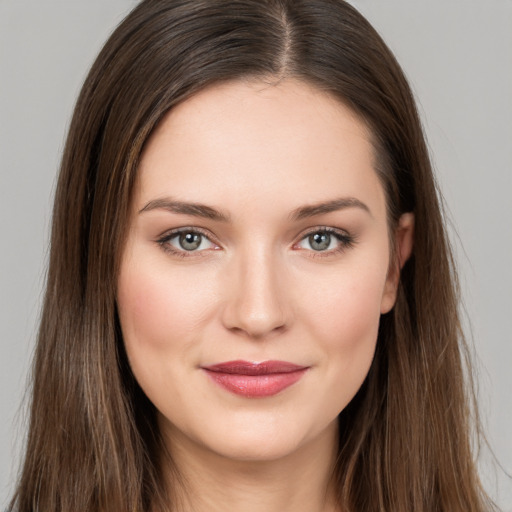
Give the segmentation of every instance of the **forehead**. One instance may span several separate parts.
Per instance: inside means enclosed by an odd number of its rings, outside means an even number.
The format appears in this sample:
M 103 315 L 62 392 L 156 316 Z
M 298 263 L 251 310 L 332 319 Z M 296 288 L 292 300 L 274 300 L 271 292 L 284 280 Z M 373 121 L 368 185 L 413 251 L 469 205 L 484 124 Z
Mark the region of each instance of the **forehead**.
M 383 191 L 374 169 L 374 151 L 369 130 L 364 122 L 350 109 L 334 97 L 307 84 L 292 80 L 285 80 L 275 85 L 269 85 L 260 81 L 246 82 L 236 81 L 213 86 L 193 96 L 176 107 L 166 115 L 149 140 L 141 159 L 137 193 L 138 201 L 149 200 L 165 195 L 208 203 L 223 203 L 243 206 L 260 200 L 269 206 L 274 200 L 292 209 L 297 204 L 331 199 L 335 195 L 363 196 L 361 200 L 383 199 Z

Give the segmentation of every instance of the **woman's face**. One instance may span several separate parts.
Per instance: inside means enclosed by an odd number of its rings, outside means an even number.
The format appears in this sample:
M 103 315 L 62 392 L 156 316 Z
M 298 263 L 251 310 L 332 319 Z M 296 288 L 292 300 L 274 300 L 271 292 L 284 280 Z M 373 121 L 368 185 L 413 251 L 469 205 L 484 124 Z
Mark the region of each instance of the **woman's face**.
M 374 353 L 380 314 L 389 311 L 395 301 L 396 271 L 390 271 L 390 252 L 384 191 L 374 169 L 374 157 L 368 129 L 347 107 L 321 91 L 295 81 L 284 81 L 274 87 L 258 82 L 235 82 L 214 86 L 190 98 L 167 115 L 150 139 L 141 161 L 129 234 L 122 260 L 117 299 L 126 351 L 136 380 L 157 409 L 164 435 L 172 445 L 191 446 L 237 460 L 273 460 L 320 441 L 335 442 L 337 416 L 352 399 L 367 375 Z

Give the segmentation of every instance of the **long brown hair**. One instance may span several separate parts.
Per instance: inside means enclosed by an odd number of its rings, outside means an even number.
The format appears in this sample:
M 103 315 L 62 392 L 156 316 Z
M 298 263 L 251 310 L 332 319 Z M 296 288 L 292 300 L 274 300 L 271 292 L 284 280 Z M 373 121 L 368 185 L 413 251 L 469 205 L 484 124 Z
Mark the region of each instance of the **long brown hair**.
M 161 478 L 157 460 L 163 447 L 156 427 L 154 407 L 140 390 L 127 363 L 117 317 L 115 295 L 120 255 L 125 239 L 131 196 L 141 152 L 149 136 L 169 109 L 209 85 L 224 81 L 258 77 L 276 81 L 290 76 L 333 94 L 352 108 L 372 129 L 377 157 L 376 170 L 386 190 L 390 228 L 403 212 L 415 213 L 414 254 L 404 266 L 396 307 L 382 318 L 374 361 L 363 387 L 340 416 L 340 445 L 334 478 L 344 512 L 485 511 L 492 507 L 480 486 L 472 454 L 472 389 L 465 384 L 463 364 L 466 350 L 459 323 L 456 277 L 425 141 L 411 91 L 397 62 L 378 34 L 354 8 L 342 0 L 144 0 L 131 12 L 109 39 L 87 77 L 76 106 L 63 157 L 54 205 L 49 271 L 33 370 L 32 403 L 25 460 L 11 508 L 20 511 L 140 511 L 173 506 Z

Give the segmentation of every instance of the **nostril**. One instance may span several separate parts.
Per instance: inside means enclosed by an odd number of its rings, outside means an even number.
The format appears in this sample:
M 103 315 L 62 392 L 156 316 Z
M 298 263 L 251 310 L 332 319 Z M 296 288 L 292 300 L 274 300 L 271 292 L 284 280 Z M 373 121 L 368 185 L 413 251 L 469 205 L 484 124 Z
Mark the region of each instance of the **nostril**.
M 226 307 L 223 320 L 225 327 L 233 333 L 242 334 L 257 339 L 281 333 L 285 331 L 287 327 L 287 316 L 283 307 L 276 301 L 261 303 L 256 307 L 247 300 L 234 301 Z
M 241 316 L 233 317 L 231 322 L 224 322 L 227 329 L 236 334 L 243 335 L 251 338 L 258 339 L 282 333 L 287 329 L 286 325 L 281 314 L 265 318 L 259 317 Z

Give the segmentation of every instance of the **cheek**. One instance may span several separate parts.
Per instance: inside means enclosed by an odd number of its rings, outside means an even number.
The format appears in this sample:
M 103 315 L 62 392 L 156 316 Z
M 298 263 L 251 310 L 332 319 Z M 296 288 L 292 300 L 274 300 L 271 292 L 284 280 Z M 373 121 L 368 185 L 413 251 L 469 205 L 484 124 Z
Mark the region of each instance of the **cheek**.
M 360 337 L 356 333 L 363 334 L 369 330 L 374 332 L 380 318 L 380 306 L 383 293 L 386 271 L 381 265 L 372 267 L 343 269 L 334 274 L 329 275 L 323 280 L 317 275 L 313 286 L 309 286 L 309 294 L 304 291 L 303 296 L 308 298 L 304 302 L 305 314 L 315 326 L 315 330 L 323 332 L 328 339 L 339 340 L 340 345 L 358 345 Z
M 132 265 L 128 263 L 123 265 L 119 279 L 117 301 L 124 342 L 132 369 L 139 382 L 146 379 L 157 379 L 160 374 L 163 379 L 166 372 L 175 371 L 175 362 L 194 345 L 202 326 L 210 316 L 209 306 L 212 302 L 211 297 L 211 290 L 200 289 L 201 276 L 170 271 L 168 266 L 150 262 L 146 264 Z
M 342 271 L 326 280 L 316 280 L 315 293 L 311 293 L 301 316 L 307 320 L 309 332 L 316 339 L 328 370 L 328 378 L 333 388 L 333 396 L 337 396 L 340 410 L 345 407 L 355 394 L 366 377 L 374 355 L 380 318 L 380 307 L 386 272 L 384 265 L 370 265 L 361 268 L 352 267 L 349 272 Z
M 198 396 L 190 396 L 185 386 L 180 386 L 180 382 L 188 382 L 197 363 L 196 359 L 197 345 L 204 327 L 211 315 L 212 290 L 199 287 L 204 278 L 200 273 L 180 272 L 172 269 L 161 257 L 158 262 L 142 253 L 130 260 L 126 259 L 122 266 L 118 283 L 117 302 L 124 343 L 131 369 L 137 381 L 147 396 L 159 411 L 165 411 L 167 416 L 178 422 L 189 406 L 193 405 Z

